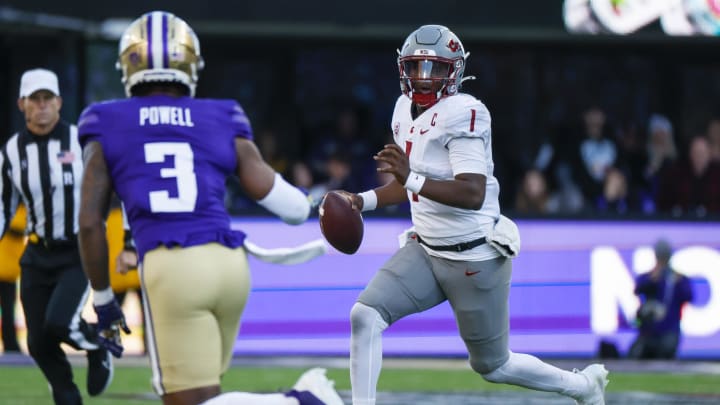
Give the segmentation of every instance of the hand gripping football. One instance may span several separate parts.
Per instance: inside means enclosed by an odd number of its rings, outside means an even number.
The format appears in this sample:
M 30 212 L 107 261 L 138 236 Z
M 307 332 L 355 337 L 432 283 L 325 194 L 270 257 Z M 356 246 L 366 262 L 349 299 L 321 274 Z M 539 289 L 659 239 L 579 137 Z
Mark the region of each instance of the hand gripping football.
M 360 211 L 352 208 L 350 197 L 339 192 L 335 191 L 329 191 L 324 197 L 319 208 L 319 222 L 322 234 L 328 242 L 332 246 L 339 251 L 346 254 L 354 254 L 358 249 L 363 239 L 364 227 L 362 216 Z

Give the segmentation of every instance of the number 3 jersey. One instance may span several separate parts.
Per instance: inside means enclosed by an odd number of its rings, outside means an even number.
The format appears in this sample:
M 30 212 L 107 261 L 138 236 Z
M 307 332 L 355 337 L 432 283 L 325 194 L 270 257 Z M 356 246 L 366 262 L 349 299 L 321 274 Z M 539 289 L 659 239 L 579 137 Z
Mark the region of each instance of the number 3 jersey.
M 396 103 L 392 119 L 392 128 L 394 140 L 408 155 L 411 170 L 433 180 L 451 180 L 459 173 L 472 173 L 486 176 L 485 198 L 481 209 L 475 210 L 452 207 L 408 192 L 411 205 L 412 222 L 419 235 L 431 245 L 451 245 L 484 237 L 488 228 L 492 226 L 500 214 L 499 201 L 499 185 L 493 174 L 494 165 L 492 157 L 490 115 L 484 104 L 470 95 L 461 93 L 441 99 L 414 119 L 411 114 L 412 104 L 411 99 L 404 95 L 400 96 Z M 497 256 L 497 252 L 486 244 L 464 252 L 427 251 L 433 255 L 455 260 L 486 260 Z
M 230 229 L 230 218 L 224 206 L 225 182 L 227 176 L 235 173 L 237 162 L 234 141 L 237 136 L 252 140 L 252 130 L 246 114 L 235 101 L 154 95 L 92 104 L 81 115 L 78 126 L 80 143 L 84 146 L 93 141 L 101 144 L 113 187 L 123 203 L 140 257 L 160 245 L 185 247 L 214 242 L 230 247 L 242 246 L 245 234 Z

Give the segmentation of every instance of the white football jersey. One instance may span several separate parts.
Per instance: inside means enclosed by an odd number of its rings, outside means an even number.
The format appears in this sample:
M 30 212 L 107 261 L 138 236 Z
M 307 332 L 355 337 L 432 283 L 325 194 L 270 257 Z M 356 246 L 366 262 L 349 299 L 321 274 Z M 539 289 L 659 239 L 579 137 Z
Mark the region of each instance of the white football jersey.
M 474 240 L 484 236 L 500 215 L 499 200 L 499 184 L 493 174 L 494 166 L 491 145 L 491 120 L 489 112 L 483 103 L 468 94 L 459 93 L 442 99 L 415 119 L 411 116 L 412 100 L 403 94 L 396 103 L 392 119 L 392 128 L 394 140 L 408 155 L 411 170 L 429 179 L 440 180 L 451 180 L 459 173 L 475 173 L 485 175 L 487 179 L 485 199 L 480 210 L 473 210 L 453 207 L 433 201 L 408 191 L 408 197 L 411 203 L 412 221 L 416 231 L 429 245 L 449 245 Z M 485 244 L 464 252 L 434 251 L 425 247 L 430 255 L 456 260 L 485 260 L 499 256 L 489 245 Z

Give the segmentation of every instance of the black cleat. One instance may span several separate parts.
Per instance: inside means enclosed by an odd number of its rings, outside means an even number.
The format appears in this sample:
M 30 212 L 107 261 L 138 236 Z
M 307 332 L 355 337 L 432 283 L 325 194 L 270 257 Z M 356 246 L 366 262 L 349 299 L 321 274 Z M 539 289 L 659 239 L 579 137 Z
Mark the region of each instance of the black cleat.
M 87 391 L 90 396 L 97 396 L 103 393 L 113 380 L 113 366 L 111 353 L 103 347 L 96 350 L 87 351 L 88 366 L 87 373 Z

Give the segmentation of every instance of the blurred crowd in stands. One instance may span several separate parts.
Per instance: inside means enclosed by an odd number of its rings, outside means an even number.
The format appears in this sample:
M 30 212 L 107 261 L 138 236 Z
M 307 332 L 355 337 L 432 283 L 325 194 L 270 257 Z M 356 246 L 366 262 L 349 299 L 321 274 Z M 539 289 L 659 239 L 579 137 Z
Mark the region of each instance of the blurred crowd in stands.
M 697 133 L 678 135 L 672 122 L 662 114 L 652 114 L 645 125 L 615 126 L 609 123 L 605 112 L 600 106 L 590 105 L 583 111 L 576 124 L 567 125 L 541 141 L 532 159 L 519 176 L 499 176 L 501 191 L 509 202 L 503 209 L 518 216 L 536 217 L 545 216 L 583 216 L 666 217 L 696 219 L 720 216 L 720 115 L 703 124 Z M 377 174 L 372 156 L 381 146 L 377 136 L 365 133 L 360 121 L 363 115 L 356 108 L 343 108 L 337 115 L 335 125 L 327 132 L 316 137 L 304 154 L 290 156 L 279 147 L 278 134 L 267 127 L 257 132 L 256 141 L 264 157 L 292 183 L 305 189 L 313 198 L 320 199 L 327 190 L 341 189 L 359 193 L 390 180 Z M 228 204 L 235 213 L 254 205 L 244 198 L 235 185 L 229 184 Z M 407 206 L 390 208 L 385 214 L 407 211 Z M 382 140 L 392 142 L 389 131 Z
M 581 125 L 556 134 L 553 138 L 543 142 L 532 166 L 528 168 L 517 187 L 514 208 L 517 213 L 535 215 L 551 214 L 638 215 L 654 215 L 691 218 L 702 218 L 720 214 L 720 118 L 710 120 L 697 133 L 677 137 L 673 125 L 667 117 L 659 114 L 651 114 L 645 127 L 629 126 L 614 129 L 607 121 L 605 113 L 600 107 L 592 106 L 583 112 Z
M 471 54 L 465 73 L 477 78 L 463 83 L 462 90 L 484 101 L 492 116 L 495 174 L 501 186 L 500 201 L 503 211 L 514 216 L 594 218 L 601 216 L 635 219 L 675 218 L 701 220 L 720 220 L 720 102 L 720 69 L 705 41 L 616 41 L 609 39 L 601 41 L 536 42 L 466 41 L 464 45 Z M 388 181 L 377 176 L 372 155 L 391 140 L 390 122 L 393 106 L 400 92 L 395 58 L 399 40 L 334 41 L 242 40 L 233 37 L 209 36 L 203 39 L 203 52 L 208 63 L 202 74 L 197 96 L 234 99 L 242 105 L 252 122 L 256 141 L 265 159 L 289 180 L 319 199 L 329 189 L 363 191 Z M 62 77 L 64 118 L 72 123 L 89 102 L 125 97 L 114 63 L 118 55 L 115 41 L 73 42 L 65 37 L 22 36 L 4 43 L 10 59 L 4 81 L 0 79 L 0 94 L 6 94 L 6 107 L 15 105 L 21 67 L 49 66 Z M 234 215 L 265 213 L 242 195 L 236 183 L 228 182 L 227 206 Z M 0 111 L 5 139 L 24 124 L 23 118 L 13 107 Z M 408 204 L 366 215 L 404 215 Z

